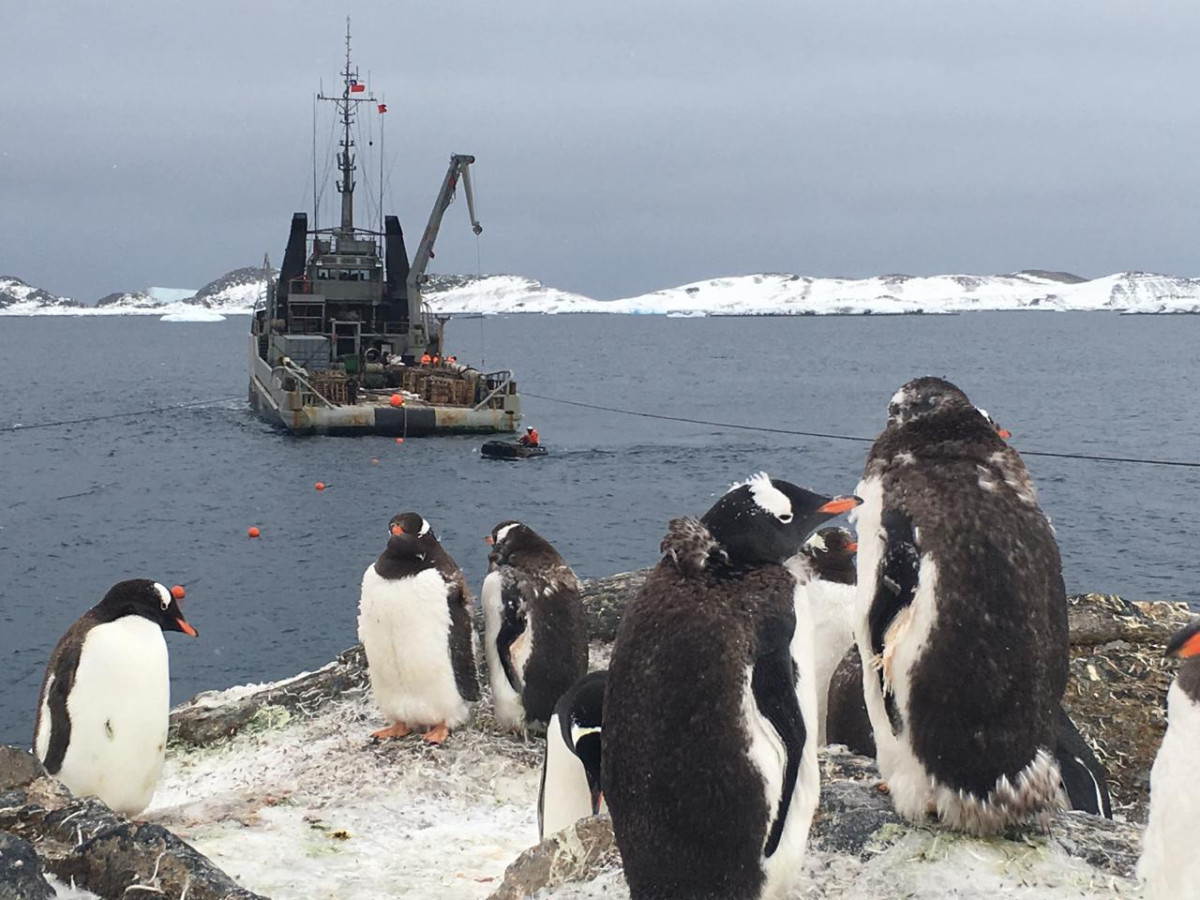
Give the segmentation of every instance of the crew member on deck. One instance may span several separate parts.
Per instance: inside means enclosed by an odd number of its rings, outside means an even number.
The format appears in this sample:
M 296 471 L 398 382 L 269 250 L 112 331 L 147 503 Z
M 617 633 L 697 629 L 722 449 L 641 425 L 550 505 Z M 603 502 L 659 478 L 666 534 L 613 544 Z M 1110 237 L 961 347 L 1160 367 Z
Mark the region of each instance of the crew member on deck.
M 532 426 L 528 426 L 525 434 L 518 439 L 519 444 L 531 447 L 536 447 L 540 446 L 538 432 Z
M 430 366 L 432 363 L 432 356 L 427 352 L 422 355 L 420 362 L 422 366 Z

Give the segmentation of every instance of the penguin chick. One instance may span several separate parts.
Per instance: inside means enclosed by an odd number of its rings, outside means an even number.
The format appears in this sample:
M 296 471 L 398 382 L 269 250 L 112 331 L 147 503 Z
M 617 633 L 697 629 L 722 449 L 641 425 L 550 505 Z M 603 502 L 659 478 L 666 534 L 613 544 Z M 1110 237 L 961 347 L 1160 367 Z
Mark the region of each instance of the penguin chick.
M 855 498 L 830 499 L 763 474 L 731 488 L 701 519 L 673 519 L 661 544 L 663 556 L 623 615 L 614 647 L 604 701 L 602 780 L 632 899 L 751 900 L 775 895 L 791 883 L 801 862 L 819 791 L 815 737 L 816 700 L 808 622 L 797 626 L 796 577 L 784 566 L 814 528 L 856 503 Z M 798 667 L 792 638 L 799 627 L 809 642 Z
M 451 730 L 468 721 L 471 702 L 480 698 L 475 659 L 472 600 L 461 570 L 438 541 L 426 520 L 412 512 L 393 517 L 388 524 L 389 541 L 380 556 L 363 574 L 357 632 L 364 647 L 373 697 L 384 716 L 393 724 L 372 734 L 375 740 L 403 737 L 414 729 L 422 730 L 422 738 L 431 743 L 443 743 Z
M 950 827 L 976 834 L 992 834 L 1023 820 L 1043 822 L 1066 805 L 1054 756 L 1055 717 L 1067 680 L 1067 613 L 1058 547 L 1023 461 L 954 384 L 926 376 L 906 383 L 891 400 L 887 426 L 872 446 L 857 493 L 865 500 L 857 512 L 859 609 L 856 633 L 864 670 L 864 692 L 878 750 L 878 763 L 898 812 L 919 822 L 933 809 Z
M 157 582 L 141 579 L 118 582 L 100 601 L 69 628 L 52 651 L 42 685 L 34 735 L 34 752 L 50 774 L 56 775 L 75 795 L 95 795 L 111 808 L 128 816 L 138 815 L 149 805 L 163 768 L 170 702 L 169 659 L 163 632 L 176 631 L 195 637 L 198 633 L 185 619 L 179 604 L 183 588 L 171 590 Z
M 528 726 L 540 731 L 549 720 L 560 697 L 587 672 L 588 654 L 585 613 L 581 602 L 579 580 L 554 547 L 528 526 L 511 520 L 499 523 L 485 540 L 493 547 L 489 555 L 489 570 L 481 591 L 485 630 L 485 651 L 497 725 L 523 734 Z
M 1193 771 L 1200 748 L 1200 624 L 1199 620 L 1177 633 L 1167 647 L 1166 655 L 1184 660 L 1167 694 L 1168 726 L 1151 770 L 1149 814 L 1137 873 L 1144 886 L 1146 900 L 1172 900 L 1194 896 L 1200 880 L 1200 856 L 1195 851 L 1195 828 L 1200 819 L 1200 794 L 1197 790 Z
M 547 745 L 538 802 L 539 841 L 563 829 L 580 819 L 606 811 L 601 788 L 601 754 L 603 715 L 602 711 L 607 671 L 591 672 L 578 681 L 561 697 L 549 722 L 547 733 Z

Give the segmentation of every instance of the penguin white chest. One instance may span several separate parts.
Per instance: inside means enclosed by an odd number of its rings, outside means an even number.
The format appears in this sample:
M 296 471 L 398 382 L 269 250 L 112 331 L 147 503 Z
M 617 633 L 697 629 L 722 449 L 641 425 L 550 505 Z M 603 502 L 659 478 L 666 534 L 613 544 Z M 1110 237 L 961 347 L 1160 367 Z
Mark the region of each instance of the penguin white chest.
M 1193 895 L 1200 880 L 1200 858 L 1195 851 L 1195 828 L 1200 819 L 1200 795 L 1196 790 L 1194 773 L 1197 750 L 1200 746 L 1200 707 L 1175 683 L 1168 691 L 1168 728 L 1152 768 L 1149 818 L 1143 841 L 1143 850 L 1138 867 L 1138 876 L 1144 883 L 1146 900 L 1175 900 Z
M 447 584 L 436 569 L 430 568 L 410 577 L 392 580 L 381 578 L 372 564 L 363 576 L 358 625 L 359 637 L 364 646 L 373 696 L 382 713 L 390 720 L 416 726 L 435 725 L 444 721 L 450 729 L 461 725 L 469 717 L 469 706 L 459 693 L 453 670 L 450 643 L 451 623 Z
M 591 797 L 586 771 L 582 761 L 564 739 L 559 715 L 555 713 L 548 723 L 547 742 L 539 809 L 540 838 L 545 838 L 592 814 Z M 606 812 L 606 805 L 601 800 L 600 813 Z
M 486 575 L 481 591 L 481 603 L 484 619 L 485 653 L 496 721 L 501 727 L 522 732 L 526 727 L 524 706 L 520 690 L 523 685 L 524 671 L 532 652 L 533 642 L 531 621 L 527 620 L 525 630 L 513 643 L 509 650 L 513 669 L 518 679 L 518 686 L 512 685 L 501 661 L 497 642 L 505 614 L 503 598 L 503 575 L 497 571 Z
M 71 728 L 69 742 L 58 777 L 78 796 L 94 795 L 119 812 L 135 816 L 148 806 L 163 768 L 170 699 L 168 650 L 160 626 L 140 616 L 131 615 L 91 628 L 83 642 L 74 681 L 66 703 Z

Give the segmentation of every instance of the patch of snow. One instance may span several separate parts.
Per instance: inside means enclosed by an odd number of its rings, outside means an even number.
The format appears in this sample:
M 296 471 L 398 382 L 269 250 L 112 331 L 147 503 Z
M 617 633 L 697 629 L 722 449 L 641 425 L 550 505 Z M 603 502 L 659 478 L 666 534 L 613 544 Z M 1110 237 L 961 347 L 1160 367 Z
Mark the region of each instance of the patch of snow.
M 147 295 L 160 304 L 165 304 L 183 302 L 192 298 L 197 293 L 195 289 L 169 288 L 163 287 L 151 287 L 146 290 Z
M 160 321 L 171 323 L 208 323 L 225 321 L 225 315 L 203 308 L 192 308 L 166 314 L 161 317 Z

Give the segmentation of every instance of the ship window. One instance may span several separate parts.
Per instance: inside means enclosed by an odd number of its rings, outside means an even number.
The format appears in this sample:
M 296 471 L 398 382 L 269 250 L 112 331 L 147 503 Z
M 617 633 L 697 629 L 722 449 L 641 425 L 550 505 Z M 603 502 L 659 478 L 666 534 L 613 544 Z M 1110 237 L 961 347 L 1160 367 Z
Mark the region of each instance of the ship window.
M 316 276 L 318 280 L 328 280 L 329 276 L 328 270 L 323 269 L 317 269 Z

